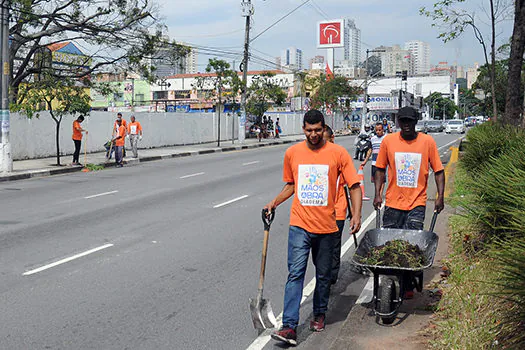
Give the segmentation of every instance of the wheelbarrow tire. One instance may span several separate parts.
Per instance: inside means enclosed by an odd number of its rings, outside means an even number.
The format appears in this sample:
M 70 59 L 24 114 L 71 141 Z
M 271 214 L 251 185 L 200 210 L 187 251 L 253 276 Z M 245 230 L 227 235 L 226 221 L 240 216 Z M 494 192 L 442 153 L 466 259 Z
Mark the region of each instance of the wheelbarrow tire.
M 393 312 L 396 308 L 396 304 L 395 300 L 398 299 L 395 281 L 391 278 L 384 278 L 379 287 L 380 291 L 379 292 L 380 299 L 379 308 L 379 313 L 384 314 L 389 314 Z M 388 316 L 381 316 L 383 324 L 389 324 L 393 323 L 397 315 L 395 314 Z

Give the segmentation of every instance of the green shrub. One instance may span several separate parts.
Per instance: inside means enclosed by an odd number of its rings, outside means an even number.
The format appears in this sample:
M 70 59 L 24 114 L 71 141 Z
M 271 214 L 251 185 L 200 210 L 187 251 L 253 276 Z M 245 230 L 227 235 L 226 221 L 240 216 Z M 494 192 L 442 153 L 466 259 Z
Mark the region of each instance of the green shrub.
M 518 147 L 523 144 L 525 137 L 525 132 L 521 129 L 509 126 L 503 126 L 499 124 L 491 123 L 484 123 L 470 130 L 466 137 L 467 145 L 460 164 L 470 175 L 475 176 L 479 170 L 483 168 L 492 158 L 496 158 L 510 149 Z
M 477 171 L 476 176 L 467 179 L 467 185 L 473 196 L 469 197 L 468 203 L 464 204 L 472 219 L 481 223 L 489 236 L 502 238 L 508 233 L 521 233 L 525 239 L 525 146 L 525 140 L 520 140 L 522 147 L 510 147 L 496 158 L 492 157 L 482 168 Z
M 501 337 L 503 342 L 510 348 L 525 349 L 525 243 L 522 236 L 516 236 L 506 240 L 498 241 L 490 255 L 494 260 L 494 270 L 499 272 L 499 278 L 492 283 L 498 291 L 496 295 L 506 301 L 507 305 L 503 310 Z

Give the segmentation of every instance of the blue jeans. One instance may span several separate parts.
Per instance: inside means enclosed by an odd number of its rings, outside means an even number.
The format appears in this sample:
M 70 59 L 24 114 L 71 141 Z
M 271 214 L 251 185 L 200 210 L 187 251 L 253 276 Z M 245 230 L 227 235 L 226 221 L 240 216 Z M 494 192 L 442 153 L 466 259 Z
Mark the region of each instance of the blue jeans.
M 123 146 L 116 146 L 115 149 L 115 160 L 117 165 L 121 165 L 123 160 Z
M 299 314 L 305 276 L 310 249 L 312 250 L 312 259 L 316 269 L 316 283 L 313 300 L 313 309 L 314 315 L 325 313 L 327 309 L 330 291 L 331 281 L 331 275 L 333 252 L 333 234 L 316 234 L 310 233 L 301 228 L 294 226 L 290 226 L 289 230 L 288 247 L 288 269 L 289 273 L 285 288 L 284 298 L 283 325 L 296 328 L 299 322 Z
M 393 208 L 386 206 L 383 217 L 383 228 L 393 228 L 415 230 L 423 230 L 424 221 L 425 217 L 425 206 L 418 206 L 410 210 L 401 210 Z

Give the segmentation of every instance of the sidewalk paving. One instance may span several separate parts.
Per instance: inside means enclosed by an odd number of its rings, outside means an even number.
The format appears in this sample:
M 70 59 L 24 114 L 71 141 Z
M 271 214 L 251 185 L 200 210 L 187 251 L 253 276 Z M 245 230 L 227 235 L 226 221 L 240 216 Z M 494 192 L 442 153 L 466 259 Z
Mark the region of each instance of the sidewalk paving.
M 126 150 L 127 156 L 124 160 L 124 165 L 138 164 L 142 162 L 212 153 L 235 151 L 245 149 L 251 149 L 261 147 L 298 142 L 305 139 L 304 135 L 286 135 L 276 139 L 264 139 L 259 142 L 258 139 L 252 138 L 246 139 L 242 145 L 236 141 L 233 145 L 231 141 L 221 141 L 220 147 L 217 147 L 217 142 L 213 142 L 200 144 L 175 146 L 146 149 L 138 149 L 139 159 L 132 158 L 132 152 L 128 147 Z M 61 156 L 61 162 L 62 166 L 56 166 L 56 156 L 52 157 L 44 158 L 13 161 L 13 171 L 9 173 L 0 173 L 0 182 L 10 181 L 68 173 L 78 172 L 82 170 L 83 166 L 75 166 L 71 165 L 72 155 Z M 107 160 L 105 156 L 106 152 L 87 153 L 87 159 L 86 163 L 106 167 L 115 167 L 114 156 L 111 160 Z M 84 154 L 81 154 L 80 161 L 84 163 Z M 127 141 L 125 146 L 129 147 Z

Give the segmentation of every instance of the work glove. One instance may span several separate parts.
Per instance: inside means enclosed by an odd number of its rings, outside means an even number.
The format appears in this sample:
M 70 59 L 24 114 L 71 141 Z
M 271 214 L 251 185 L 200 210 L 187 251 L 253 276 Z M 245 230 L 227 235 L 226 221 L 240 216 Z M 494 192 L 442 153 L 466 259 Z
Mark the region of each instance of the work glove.
M 139 140 L 142 140 L 142 135 L 140 135 L 139 138 Z
M 130 137 L 129 134 L 128 135 L 127 133 L 126 138 L 130 139 L 128 138 Z

